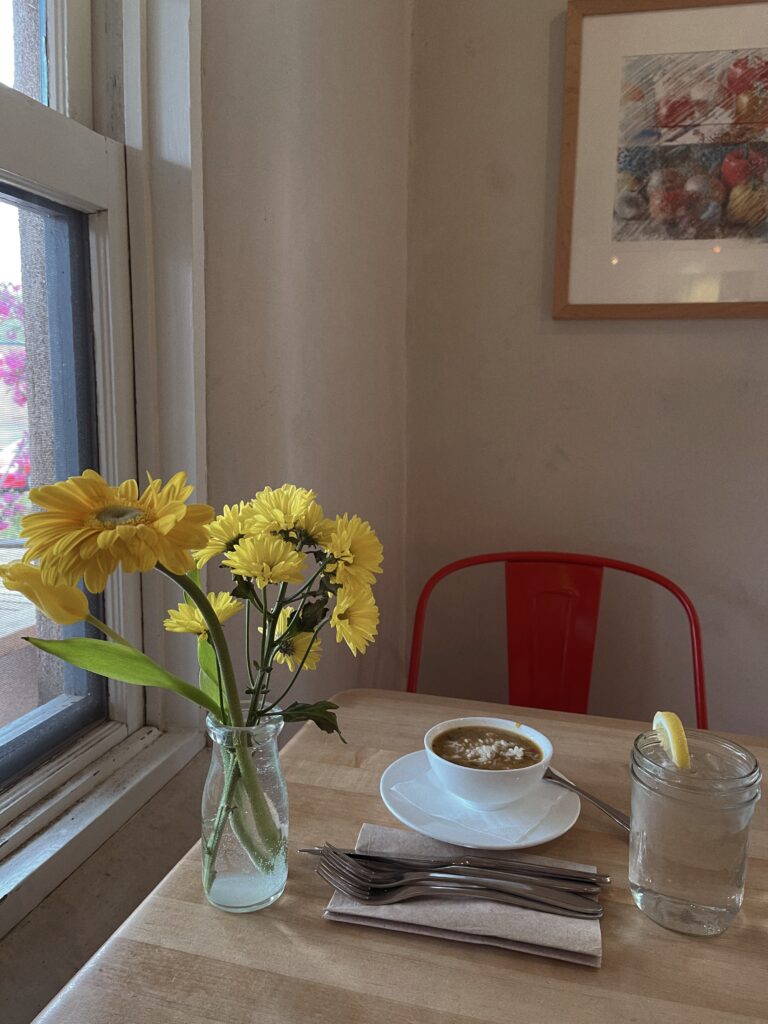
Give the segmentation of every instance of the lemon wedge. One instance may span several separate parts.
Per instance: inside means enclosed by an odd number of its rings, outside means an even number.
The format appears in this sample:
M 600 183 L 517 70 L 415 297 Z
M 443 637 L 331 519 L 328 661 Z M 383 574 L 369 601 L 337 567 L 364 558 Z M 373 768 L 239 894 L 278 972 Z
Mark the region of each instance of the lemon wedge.
M 660 711 L 655 714 L 652 726 L 659 736 L 662 746 L 677 768 L 690 768 L 690 757 L 686 735 L 682 722 L 676 713 L 669 711 Z

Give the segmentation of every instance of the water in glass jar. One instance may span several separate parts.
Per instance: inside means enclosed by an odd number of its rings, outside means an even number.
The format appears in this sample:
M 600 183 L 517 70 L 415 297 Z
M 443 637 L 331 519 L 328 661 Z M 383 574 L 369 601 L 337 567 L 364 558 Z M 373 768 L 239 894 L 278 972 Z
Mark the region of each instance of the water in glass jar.
M 703 741 L 699 744 L 691 734 L 691 769 L 678 770 L 655 739 L 649 740 L 638 759 L 637 743 L 632 766 L 633 782 L 629 869 L 630 890 L 637 905 L 656 922 L 677 931 L 701 935 L 717 935 L 728 927 L 740 909 L 743 898 L 748 829 L 757 797 L 754 790 L 739 784 L 734 771 L 746 782 L 744 766 L 734 766 L 733 745 L 702 732 Z M 729 749 L 718 749 L 718 743 L 726 743 Z

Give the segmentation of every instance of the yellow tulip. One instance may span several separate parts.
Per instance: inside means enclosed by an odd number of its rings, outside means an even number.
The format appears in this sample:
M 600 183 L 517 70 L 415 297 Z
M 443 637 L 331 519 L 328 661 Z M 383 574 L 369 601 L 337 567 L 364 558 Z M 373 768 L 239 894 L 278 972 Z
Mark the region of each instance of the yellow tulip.
M 30 601 L 51 620 L 60 625 L 67 625 L 84 620 L 89 615 L 89 605 L 85 595 L 78 587 L 65 584 L 50 585 L 43 582 L 41 570 L 32 564 L 21 562 L 15 562 L 0 566 L 0 577 L 6 589 L 20 593 Z

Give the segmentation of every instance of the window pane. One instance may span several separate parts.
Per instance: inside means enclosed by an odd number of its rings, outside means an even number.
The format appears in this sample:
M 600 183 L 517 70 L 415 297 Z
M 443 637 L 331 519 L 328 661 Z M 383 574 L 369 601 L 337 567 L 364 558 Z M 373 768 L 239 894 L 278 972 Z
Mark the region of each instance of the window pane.
M 87 226 L 85 216 L 2 185 L 0 192 L 0 561 L 9 562 L 21 558 L 20 519 L 30 509 L 28 490 L 96 466 L 93 368 L 87 266 Z M 0 783 L 81 728 L 104 715 L 104 683 L 33 649 L 21 637 L 84 635 L 82 626 L 56 628 L 23 597 L 0 586 Z
M 0 0 L 0 82 L 44 103 L 48 104 L 47 67 L 45 41 L 45 0 Z

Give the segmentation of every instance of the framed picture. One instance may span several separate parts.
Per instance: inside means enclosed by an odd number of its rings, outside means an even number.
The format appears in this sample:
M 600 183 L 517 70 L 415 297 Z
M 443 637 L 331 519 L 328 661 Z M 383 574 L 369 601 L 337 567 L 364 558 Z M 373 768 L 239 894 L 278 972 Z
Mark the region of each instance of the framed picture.
M 768 317 L 768 3 L 763 0 L 569 0 L 565 95 L 555 280 L 555 318 Z

